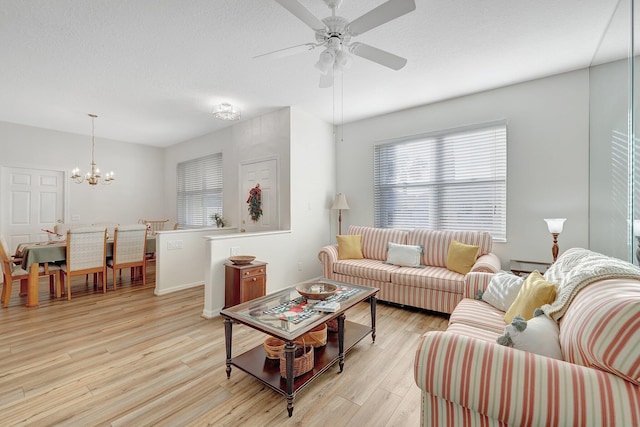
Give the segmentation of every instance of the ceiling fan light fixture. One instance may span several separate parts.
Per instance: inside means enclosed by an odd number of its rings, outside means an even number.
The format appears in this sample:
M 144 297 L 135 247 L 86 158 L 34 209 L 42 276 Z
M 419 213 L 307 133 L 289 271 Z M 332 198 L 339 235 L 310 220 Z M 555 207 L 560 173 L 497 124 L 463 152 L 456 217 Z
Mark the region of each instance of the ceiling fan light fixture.
M 214 107 L 212 113 L 214 117 L 218 119 L 230 121 L 239 120 L 241 116 L 241 113 L 239 108 L 227 103 L 223 103 Z
M 334 52 L 328 49 L 320 53 L 319 59 L 315 66 L 318 69 L 324 74 L 328 72 L 334 64 L 336 57 Z
M 336 54 L 334 65 L 334 70 L 339 72 L 343 71 L 347 69 L 351 66 L 352 59 L 350 54 L 342 50 L 338 50 Z

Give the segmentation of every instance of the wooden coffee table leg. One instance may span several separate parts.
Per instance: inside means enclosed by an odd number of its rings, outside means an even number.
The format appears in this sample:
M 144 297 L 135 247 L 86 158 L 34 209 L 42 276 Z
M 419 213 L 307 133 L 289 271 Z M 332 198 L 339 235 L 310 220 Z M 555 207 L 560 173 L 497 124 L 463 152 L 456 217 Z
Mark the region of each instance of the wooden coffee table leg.
M 344 360 L 344 329 L 345 315 L 344 313 L 337 316 L 338 328 L 338 335 L 339 357 L 339 372 L 343 372 Z
M 374 295 L 370 297 L 370 299 L 371 319 L 372 333 L 372 340 L 375 344 L 376 332 L 376 313 L 377 297 L 378 296 Z
M 226 317 L 224 321 L 225 333 L 226 355 L 226 370 L 227 378 L 230 379 L 231 369 L 231 359 L 232 337 L 232 320 Z
M 286 390 L 287 408 L 289 417 L 291 417 L 293 412 L 293 403 L 294 397 L 293 393 L 294 373 L 294 362 L 295 352 L 296 346 L 294 342 L 288 341 L 285 346 L 286 374 Z

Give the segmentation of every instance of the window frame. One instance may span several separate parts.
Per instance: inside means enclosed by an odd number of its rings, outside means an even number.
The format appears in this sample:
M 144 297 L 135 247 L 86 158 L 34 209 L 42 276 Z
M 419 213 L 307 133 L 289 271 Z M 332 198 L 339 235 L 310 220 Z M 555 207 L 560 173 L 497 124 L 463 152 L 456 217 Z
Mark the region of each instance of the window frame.
M 205 228 L 214 226 L 215 222 L 210 216 L 216 213 L 223 215 L 223 198 L 224 194 L 223 177 L 223 156 L 221 152 L 211 154 L 177 163 L 176 168 L 176 214 L 180 228 Z

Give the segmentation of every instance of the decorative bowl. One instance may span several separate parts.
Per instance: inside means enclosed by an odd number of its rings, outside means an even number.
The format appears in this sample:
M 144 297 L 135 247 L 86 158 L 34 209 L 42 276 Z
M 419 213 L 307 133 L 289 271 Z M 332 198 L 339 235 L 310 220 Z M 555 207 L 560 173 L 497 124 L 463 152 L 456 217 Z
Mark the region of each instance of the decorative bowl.
M 296 291 L 304 297 L 308 299 L 317 300 L 324 300 L 333 295 L 337 291 L 338 287 L 332 284 L 320 282 L 309 282 L 296 286 Z
M 249 264 L 253 261 L 254 261 L 256 257 L 254 256 L 243 255 L 239 255 L 237 256 L 233 256 L 229 258 L 229 261 L 236 265 L 242 265 Z

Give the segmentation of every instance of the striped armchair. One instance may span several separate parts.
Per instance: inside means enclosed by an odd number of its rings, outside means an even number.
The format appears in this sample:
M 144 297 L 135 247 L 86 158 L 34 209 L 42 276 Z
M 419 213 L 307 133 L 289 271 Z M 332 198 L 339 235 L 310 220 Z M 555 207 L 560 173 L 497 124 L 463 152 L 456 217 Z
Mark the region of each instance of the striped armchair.
M 497 256 L 491 252 L 492 246 L 492 239 L 489 233 L 477 231 L 441 231 L 422 229 L 405 230 L 376 228 L 350 225 L 347 235 L 361 235 L 361 247 L 364 259 L 338 259 L 338 245 L 329 245 L 322 248 L 317 256 L 323 265 L 323 276 L 328 279 L 349 283 L 380 288 L 378 299 L 385 301 L 447 313 L 451 313 L 464 296 L 466 285 L 466 275 L 447 269 L 447 258 L 449 247 L 454 240 L 479 247 L 477 258 L 471 272 L 487 272 L 494 273 L 500 270 L 500 262 Z M 386 263 L 388 243 L 421 246 L 425 249 L 421 259 L 422 268 L 403 267 Z
M 451 315 L 447 331 L 428 332 L 422 336 L 415 355 L 414 372 L 415 382 L 422 391 L 422 425 L 427 426 L 456 426 L 460 425 L 511 426 L 640 426 L 640 281 L 632 279 L 605 279 L 592 282 L 577 293 L 560 319 L 558 340 L 562 353 L 562 360 L 496 344 L 496 339 L 505 330 L 504 313 L 481 300 L 463 299 Z M 467 296 L 486 287 L 490 275 L 479 273 L 469 275 Z

